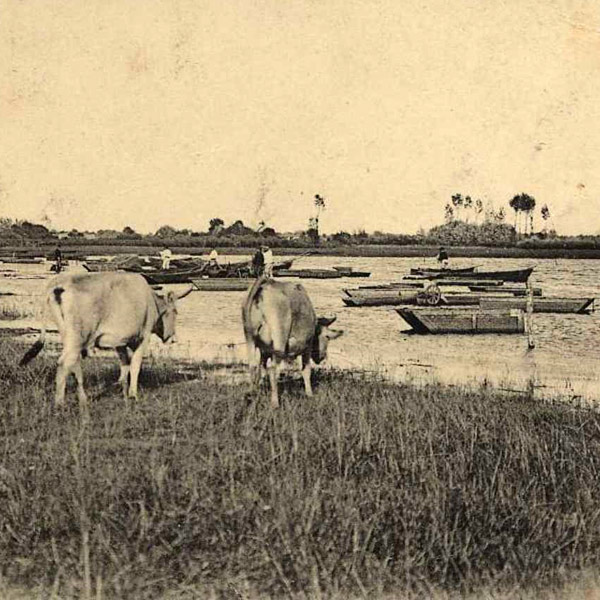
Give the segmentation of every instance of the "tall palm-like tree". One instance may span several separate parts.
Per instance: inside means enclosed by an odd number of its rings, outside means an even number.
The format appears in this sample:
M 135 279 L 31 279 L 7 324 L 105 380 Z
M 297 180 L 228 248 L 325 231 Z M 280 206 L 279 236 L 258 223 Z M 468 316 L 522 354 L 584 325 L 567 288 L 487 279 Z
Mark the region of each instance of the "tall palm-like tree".
M 518 215 L 520 213 L 525 213 L 525 223 L 524 232 L 527 233 L 527 226 L 529 222 L 530 233 L 533 231 L 533 214 L 536 204 L 536 199 L 526 193 L 522 193 L 514 196 L 508 203 L 515 212 L 515 229 L 517 229 Z M 521 228 L 519 228 L 517 232 L 521 233 Z
M 483 212 L 484 208 L 482 200 L 478 198 L 478 199 L 475 200 L 474 206 L 476 223 L 478 223 L 480 216 Z
M 461 194 L 459 192 L 458 194 L 454 194 L 451 198 L 452 205 L 453 205 L 457 220 L 459 219 L 460 215 L 460 210 L 463 206 L 464 204 L 464 200 Z
M 326 207 L 324 198 L 318 194 L 315 194 L 314 205 L 317 208 L 316 213 L 315 220 L 317 235 L 319 231 L 319 220 L 320 214 Z

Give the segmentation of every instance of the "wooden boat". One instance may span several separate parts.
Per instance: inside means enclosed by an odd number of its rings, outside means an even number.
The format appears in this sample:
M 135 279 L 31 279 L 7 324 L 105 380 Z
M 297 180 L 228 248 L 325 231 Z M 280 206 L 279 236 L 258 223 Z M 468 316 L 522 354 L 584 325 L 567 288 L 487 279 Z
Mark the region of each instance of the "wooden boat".
M 341 278 L 342 274 L 338 271 L 325 269 L 282 269 L 273 272 L 275 277 L 292 277 L 305 278 L 324 279 Z
M 196 278 L 200 277 L 204 269 L 204 266 L 191 269 L 185 269 L 181 270 L 177 269 L 161 271 L 141 271 L 140 274 L 145 278 L 147 282 L 153 285 L 183 283 L 187 283 L 191 282 L 192 278 Z
M 523 310 L 490 310 L 454 308 L 437 308 L 429 309 L 398 308 L 394 310 L 409 324 L 416 333 L 425 334 L 446 334 L 450 333 L 463 334 L 506 333 L 524 333 L 526 320 Z
M 455 268 L 435 268 L 419 267 L 410 269 L 410 274 L 417 275 L 446 274 L 450 274 L 450 276 L 459 276 L 464 273 L 473 273 L 476 267 L 474 265 L 473 267 Z
M 7 264 L 39 264 L 44 262 L 44 258 L 39 257 L 37 258 L 10 257 L 9 257 L 1 257 L 0 262 Z
M 191 280 L 191 282 L 197 291 L 246 291 L 254 281 L 254 279 L 234 278 L 196 278 Z
M 467 278 L 463 275 L 460 279 L 450 278 L 441 278 L 416 275 L 409 275 L 404 277 L 400 283 L 406 284 L 412 282 L 419 282 L 423 285 L 427 285 L 431 282 L 434 282 L 439 285 L 448 286 L 499 286 L 505 285 L 503 280 L 485 279 L 480 280 Z
M 347 295 L 342 297 L 342 300 L 346 306 L 353 307 L 392 306 L 411 304 L 416 304 L 419 291 L 407 290 L 379 290 L 374 293 L 362 293 L 355 291 L 345 290 Z
M 471 278 L 479 280 L 494 280 L 525 283 L 533 271 L 534 267 L 530 267 L 525 269 L 521 269 L 501 271 L 474 271 L 471 273 L 462 273 L 459 275 L 461 279 L 467 279 Z M 456 278 L 456 275 L 452 273 L 440 272 L 439 273 L 430 275 L 426 274 L 420 274 L 423 276 L 435 279 L 441 279 Z M 418 277 L 419 275 L 414 275 Z
M 483 293 L 502 292 L 513 294 L 515 296 L 526 296 L 527 294 L 528 288 L 524 286 L 516 286 L 504 285 L 499 287 L 495 286 L 479 285 L 469 286 L 470 291 Z M 532 287 L 534 296 L 542 296 L 542 288 L 538 287 Z
M 371 273 L 364 271 L 355 271 L 352 267 L 340 266 L 334 266 L 333 269 L 341 273 L 343 277 L 352 277 L 356 278 L 361 277 L 369 277 Z
M 375 306 L 395 306 L 413 304 L 417 304 L 425 306 L 452 306 L 479 305 L 482 298 L 489 297 L 489 294 L 469 292 L 465 293 L 445 293 L 438 289 L 434 291 L 422 290 L 345 290 L 346 296 L 341 298 L 346 306 L 356 307 Z M 492 297 L 511 299 L 515 297 L 509 293 L 497 293 Z
M 545 297 L 533 297 L 533 312 L 540 313 L 569 313 L 584 314 L 593 310 L 594 298 Z M 480 307 L 485 310 L 500 309 L 516 309 L 527 310 L 527 298 L 518 297 L 504 298 L 483 297 L 480 301 Z

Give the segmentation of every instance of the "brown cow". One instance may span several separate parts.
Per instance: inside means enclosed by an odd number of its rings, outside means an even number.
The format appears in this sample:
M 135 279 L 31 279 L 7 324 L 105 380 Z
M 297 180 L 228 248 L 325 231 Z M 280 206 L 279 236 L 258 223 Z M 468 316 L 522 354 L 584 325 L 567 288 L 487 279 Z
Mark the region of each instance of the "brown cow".
M 302 372 L 306 394 L 312 397 L 311 374 L 311 359 L 318 364 L 326 358 L 328 342 L 340 336 L 344 332 L 328 328 L 336 319 L 317 318 L 311 302 L 302 284 L 275 281 L 263 277 L 256 280 L 250 289 L 242 306 L 242 316 L 252 380 L 257 385 L 260 381 L 263 369 L 267 369 L 267 362 L 270 358 L 269 375 L 271 386 L 271 405 L 275 408 L 279 406 L 277 383 L 278 369 L 282 361 L 302 356 Z M 260 354 L 260 365 L 256 364 L 257 349 Z
M 58 406 L 64 403 L 66 383 L 69 374 L 73 373 L 77 381 L 77 394 L 80 402 L 86 402 L 81 365 L 81 359 L 87 356 L 95 349 L 115 349 L 121 362 L 121 382 L 124 396 L 136 397 L 138 377 L 143 357 L 152 333 L 158 335 L 163 342 L 175 341 L 176 297 L 171 291 L 164 297 L 157 294 L 140 274 L 110 272 L 58 275 L 48 284 L 45 296 L 44 322 L 39 338 L 23 357 L 19 365 L 25 365 L 41 351 L 45 342 L 48 312 L 59 329 L 63 344 L 63 350 L 58 362 L 55 401 Z M 191 289 L 178 297 L 183 298 Z

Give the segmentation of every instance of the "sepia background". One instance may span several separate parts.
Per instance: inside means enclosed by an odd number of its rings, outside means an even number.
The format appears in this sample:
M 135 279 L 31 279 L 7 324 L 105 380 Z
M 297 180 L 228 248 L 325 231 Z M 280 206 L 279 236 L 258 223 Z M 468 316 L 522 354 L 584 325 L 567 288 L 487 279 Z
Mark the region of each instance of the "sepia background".
M 145 234 L 168 222 L 175 227 L 203 228 L 217 214 L 228 222 L 238 218 L 252 226 L 265 219 L 278 231 L 302 229 L 310 215 L 315 192 L 327 197 L 328 209 L 321 219 L 322 232 L 362 229 L 409 233 L 441 223 L 444 204 L 457 190 L 499 205 L 524 190 L 551 207 L 559 234 L 596 233 L 600 229 L 599 172 L 600 12 L 594 0 L 510 0 L 503 2 L 428 0 L 420 2 L 389 0 L 238 0 L 232 1 L 0 0 L 0 211 L 15 218 L 46 222 L 56 228 L 98 229 L 131 227 Z

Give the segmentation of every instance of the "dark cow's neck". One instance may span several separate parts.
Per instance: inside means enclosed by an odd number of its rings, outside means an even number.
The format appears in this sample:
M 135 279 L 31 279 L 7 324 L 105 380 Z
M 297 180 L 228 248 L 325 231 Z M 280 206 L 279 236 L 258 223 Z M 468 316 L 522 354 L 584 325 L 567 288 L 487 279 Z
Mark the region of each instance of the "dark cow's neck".
M 157 314 L 156 316 L 156 320 L 153 327 L 152 332 L 162 339 L 164 335 L 164 329 L 163 316 L 166 311 L 165 301 L 154 293 L 153 292 L 153 297 L 155 302 L 155 306 Z

